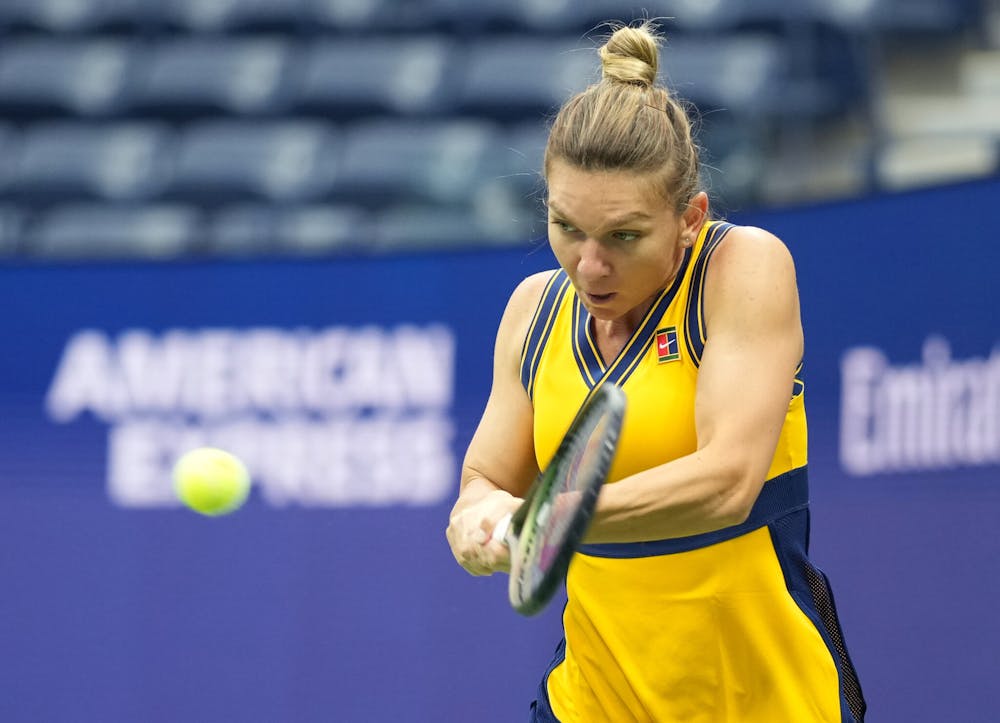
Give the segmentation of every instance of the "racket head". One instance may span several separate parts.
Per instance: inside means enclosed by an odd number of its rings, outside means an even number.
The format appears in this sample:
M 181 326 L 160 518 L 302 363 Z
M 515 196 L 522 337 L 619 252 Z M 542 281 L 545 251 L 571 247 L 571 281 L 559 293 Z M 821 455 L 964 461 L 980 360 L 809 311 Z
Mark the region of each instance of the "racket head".
M 551 461 L 535 482 L 524 502 L 511 518 L 511 567 L 508 592 L 511 606 L 522 615 L 534 615 L 544 608 L 562 584 L 571 559 L 590 524 L 600 492 L 613 462 L 626 406 L 624 391 L 611 384 L 604 384 L 595 390 L 578 412 Z

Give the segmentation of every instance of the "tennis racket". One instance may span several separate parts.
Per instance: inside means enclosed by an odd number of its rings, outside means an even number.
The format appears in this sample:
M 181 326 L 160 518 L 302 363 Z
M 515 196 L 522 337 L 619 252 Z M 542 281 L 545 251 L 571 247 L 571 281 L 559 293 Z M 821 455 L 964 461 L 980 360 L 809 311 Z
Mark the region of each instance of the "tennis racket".
M 590 524 L 601 488 L 607 478 L 616 450 L 626 404 L 624 391 L 611 384 L 603 384 L 595 389 L 578 412 L 549 464 L 534 482 L 520 507 L 497 522 L 492 538 L 504 542 L 510 551 L 509 601 L 516 611 L 528 617 L 543 610 L 562 583 L 572 557 Z

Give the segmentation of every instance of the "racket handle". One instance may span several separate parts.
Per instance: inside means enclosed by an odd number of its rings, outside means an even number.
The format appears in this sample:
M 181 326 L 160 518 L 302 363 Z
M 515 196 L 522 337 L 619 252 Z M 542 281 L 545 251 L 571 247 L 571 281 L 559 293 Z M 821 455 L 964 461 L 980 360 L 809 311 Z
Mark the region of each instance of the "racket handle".
M 491 540 L 497 540 L 510 547 L 510 543 L 508 539 L 508 534 L 512 517 L 512 513 L 507 513 L 496 523 L 491 536 Z

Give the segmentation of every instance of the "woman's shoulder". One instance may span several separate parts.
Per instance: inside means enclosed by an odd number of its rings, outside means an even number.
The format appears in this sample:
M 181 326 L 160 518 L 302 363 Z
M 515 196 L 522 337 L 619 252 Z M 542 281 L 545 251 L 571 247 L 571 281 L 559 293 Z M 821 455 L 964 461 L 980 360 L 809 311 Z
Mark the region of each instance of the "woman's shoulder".
M 713 251 L 709 268 L 714 276 L 723 273 L 738 273 L 749 268 L 759 269 L 763 266 L 768 267 L 777 272 L 793 270 L 792 254 L 783 240 L 773 233 L 760 227 L 726 223 L 728 227 L 717 249 Z
M 508 302 L 508 309 L 514 310 L 517 316 L 532 315 L 552 282 L 559 273 L 557 268 L 532 274 L 522 279 L 513 291 Z
M 720 244 L 720 249 L 726 246 L 738 246 L 745 251 L 755 250 L 765 253 L 788 253 L 788 248 L 784 241 L 771 231 L 757 226 L 736 224 L 726 221 L 716 223 L 726 227 L 726 232 L 723 238 L 724 243 Z
M 552 281 L 558 274 L 558 269 L 531 274 L 520 281 L 511 294 L 502 318 L 500 328 L 500 338 L 513 345 L 520 345 L 525 337 L 536 311 Z
M 797 285 L 794 261 L 788 248 L 778 236 L 764 229 L 751 226 L 733 226 L 712 255 L 705 277 L 705 318 L 714 317 L 717 309 L 724 308 L 743 310 L 753 309 L 758 316 L 770 313 L 780 314 L 782 310 L 797 308 Z

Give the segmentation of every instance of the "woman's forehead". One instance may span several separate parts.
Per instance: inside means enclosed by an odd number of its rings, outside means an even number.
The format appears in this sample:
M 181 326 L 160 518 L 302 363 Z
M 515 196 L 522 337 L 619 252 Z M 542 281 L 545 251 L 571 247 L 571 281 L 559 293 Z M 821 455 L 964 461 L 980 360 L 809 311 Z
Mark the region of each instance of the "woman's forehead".
M 565 164 L 553 164 L 548 177 L 548 190 L 547 203 L 551 209 L 565 214 L 582 213 L 644 214 L 650 216 L 658 214 L 669 208 L 667 201 L 656 189 L 658 178 L 654 174 L 619 171 L 587 170 Z

